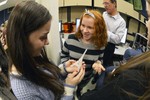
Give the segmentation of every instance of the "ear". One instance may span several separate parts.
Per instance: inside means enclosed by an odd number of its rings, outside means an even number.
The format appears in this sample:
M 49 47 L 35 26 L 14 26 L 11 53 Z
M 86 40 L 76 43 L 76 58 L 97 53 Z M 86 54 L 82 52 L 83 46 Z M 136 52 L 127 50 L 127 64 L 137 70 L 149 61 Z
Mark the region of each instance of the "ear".
M 114 2 L 115 8 L 117 8 L 117 4 L 118 3 Z

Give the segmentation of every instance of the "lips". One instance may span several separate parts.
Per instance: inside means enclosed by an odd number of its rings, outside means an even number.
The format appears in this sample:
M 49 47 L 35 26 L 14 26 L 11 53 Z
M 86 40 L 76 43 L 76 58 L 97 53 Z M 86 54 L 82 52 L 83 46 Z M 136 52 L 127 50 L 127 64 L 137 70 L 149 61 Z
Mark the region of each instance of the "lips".
M 83 34 L 83 37 L 88 37 L 90 35 L 88 34 Z

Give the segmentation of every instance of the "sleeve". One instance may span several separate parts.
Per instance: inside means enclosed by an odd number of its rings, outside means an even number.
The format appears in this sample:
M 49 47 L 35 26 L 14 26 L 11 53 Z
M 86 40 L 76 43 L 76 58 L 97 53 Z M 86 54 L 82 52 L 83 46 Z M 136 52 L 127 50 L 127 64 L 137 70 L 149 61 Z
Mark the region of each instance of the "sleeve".
M 12 85 L 12 88 L 13 92 L 18 100 L 42 100 L 42 98 L 38 92 L 34 89 L 31 88 L 33 87 L 30 88 L 24 84 L 19 84 L 19 83 L 15 85 L 14 83 L 10 84 Z M 18 82 L 20 82 L 19 80 Z M 51 98 L 49 99 L 51 100 Z
M 99 54 L 98 60 L 102 62 L 104 61 L 102 61 L 103 59 L 105 49 L 105 47 L 102 47 L 100 51 L 100 56 Z
M 65 63 L 61 64 L 57 67 L 59 67 L 61 71 L 62 79 L 65 79 L 67 77 L 68 71 L 67 73 Z
M 73 99 L 73 95 L 75 88 L 75 86 L 71 86 L 71 85 L 64 84 L 64 90 L 65 88 L 64 97 L 63 95 L 62 100 L 72 100 Z
M 119 44 L 120 43 L 123 36 L 126 28 L 126 24 L 124 20 L 122 20 L 119 26 L 116 31 L 116 33 L 113 33 L 109 31 L 107 31 L 108 33 L 108 42 L 114 43 L 115 44 Z

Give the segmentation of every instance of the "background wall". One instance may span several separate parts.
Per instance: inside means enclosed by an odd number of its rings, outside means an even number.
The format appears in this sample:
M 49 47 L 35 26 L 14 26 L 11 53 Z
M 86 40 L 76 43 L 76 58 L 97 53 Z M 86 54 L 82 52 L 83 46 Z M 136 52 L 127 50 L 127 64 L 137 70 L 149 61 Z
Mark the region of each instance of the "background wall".
M 61 52 L 60 37 L 59 31 L 58 28 L 59 30 L 58 25 L 59 27 L 58 22 L 59 22 L 58 13 L 58 8 L 59 8 L 58 4 L 58 0 L 37 0 L 35 1 L 43 5 L 48 9 L 52 16 L 52 20 L 51 24 L 50 33 L 48 34 L 49 44 L 50 45 L 46 46 L 46 49 L 48 57 L 55 65 L 58 65 L 60 62 L 60 50 Z
M 93 7 L 92 0 L 90 0 L 84 5 L 83 6 L 83 2 L 78 2 L 79 0 L 73 2 L 72 0 L 59 0 L 59 19 L 62 20 L 63 23 L 68 22 L 75 22 L 76 18 L 80 18 L 80 17 L 86 8 L 92 8 L 99 10 L 102 14 L 105 10 L 102 3 L 103 3 L 103 0 L 93 0 L 94 2 L 94 7 Z M 129 33 L 140 33 L 144 35 L 148 32 L 147 31 L 145 24 L 145 20 L 146 20 L 145 16 L 141 15 L 139 12 L 134 10 L 133 4 L 127 2 L 123 0 L 119 0 L 117 3 L 117 8 L 121 15 L 125 20 L 127 24 L 128 32 Z M 67 3 L 67 1 L 70 1 L 70 3 Z M 69 10 L 69 11 L 67 10 L 68 8 Z M 67 20 L 68 18 L 69 20 L 69 21 Z

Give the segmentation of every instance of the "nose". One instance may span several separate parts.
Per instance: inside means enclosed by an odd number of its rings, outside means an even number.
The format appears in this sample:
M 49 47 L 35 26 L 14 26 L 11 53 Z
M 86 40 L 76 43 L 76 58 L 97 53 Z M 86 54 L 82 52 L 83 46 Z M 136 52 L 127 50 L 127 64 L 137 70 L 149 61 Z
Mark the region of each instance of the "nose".
M 44 45 L 48 45 L 49 43 L 48 39 L 46 39 Z
M 83 30 L 83 32 L 87 32 L 88 31 L 87 27 L 84 27 Z

